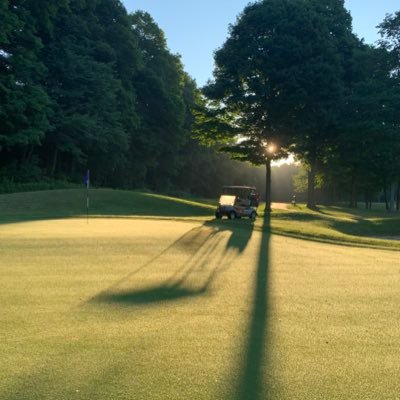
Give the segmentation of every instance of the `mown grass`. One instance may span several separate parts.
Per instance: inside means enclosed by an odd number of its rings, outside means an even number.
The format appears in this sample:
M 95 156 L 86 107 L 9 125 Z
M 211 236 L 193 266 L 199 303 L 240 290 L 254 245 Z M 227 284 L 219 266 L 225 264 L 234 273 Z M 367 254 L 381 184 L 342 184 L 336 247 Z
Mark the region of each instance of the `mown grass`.
M 90 220 L 69 218 L 60 220 L 27 221 L 0 225 L 0 320 L 0 398 L 11 400 L 129 399 L 214 400 L 395 399 L 400 391 L 399 377 L 400 339 L 400 266 L 397 252 L 330 245 L 269 234 L 269 221 L 264 221 L 264 229 L 258 229 L 248 221 L 229 221 L 215 222 L 111 218 Z

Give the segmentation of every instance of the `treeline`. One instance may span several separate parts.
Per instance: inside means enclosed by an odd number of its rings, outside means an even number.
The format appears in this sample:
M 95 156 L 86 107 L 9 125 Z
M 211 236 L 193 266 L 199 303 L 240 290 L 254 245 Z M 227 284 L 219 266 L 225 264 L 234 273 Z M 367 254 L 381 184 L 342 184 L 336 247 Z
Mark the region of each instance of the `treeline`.
M 62 180 L 79 183 L 86 169 L 90 169 L 92 183 L 99 186 L 126 188 L 146 188 L 159 191 L 179 190 L 206 196 L 215 195 L 223 184 L 244 183 L 253 178 L 250 169 L 231 161 L 228 156 L 219 154 L 212 148 L 201 147 L 191 136 L 194 119 L 193 110 L 199 102 L 200 94 L 195 82 L 184 70 L 179 56 L 170 52 L 164 34 L 149 14 L 139 11 L 129 15 L 119 0 L 60 0 L 56 2 L 45 0 L 2 0 L 0 6 L 0 181 L 10 186 L 10 182 L 41 182 L 51 180 Z
M 90 168 L 92 184 L 126 189 L 143 188 L 165 192 L 182 192 L 215 197 L 222 185 L 237 184 L 256 185 L 262 193 L 266 187 L 265 168 L 255 168 L 229 158 L 264 165 L 292 153 L 302 162 L 308 174 L 296 178 L 297 193 L 307 192 L 308 204 L 313 208 L 317 202 L 349 201 L 354 207 L 361 198 L 368 205 L 375 200 L 400 199 L 400 12 L 387 16 L 380 26 L 381 40 L 378 46 L 368 46 L 353 34 L 350 14 L 345 10 L 343 0 L 272 0 L 256 2 L 247 6 L 231 29 L 227 42 L 216 53 L 215 79 L 200 92 L 195 82 L 184 70 L 180 57 L 169 50 L 163 32 L 149 14 L 139 11 L 129 15 L 119 0 L 25 0 L 1 0 L 0 5 L 0 187 L 12 188 L 14 183 L 59 182 L 81 183 L 84 172 Z M 289 201 L 295 190 L 291 177 L 299 172 L 297 165 L 275 168 L 272 184 L 272 200 Z M 204 143 L 222 147 L 231 155 L 217 153 L 216 147 L 203 147 Z

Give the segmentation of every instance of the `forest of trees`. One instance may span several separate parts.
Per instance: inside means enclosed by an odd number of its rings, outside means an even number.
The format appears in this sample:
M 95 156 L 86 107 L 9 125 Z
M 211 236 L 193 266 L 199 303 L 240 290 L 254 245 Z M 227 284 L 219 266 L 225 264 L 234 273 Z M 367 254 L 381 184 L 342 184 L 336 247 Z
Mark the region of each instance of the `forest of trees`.
M 24 1 L 2 0 L 0 4 L 0 120 L 0 181 L 27 182 L 55 179 L 80 182 L 86 169 L 90 167 L 92 182 L 98 186 L 129 188 L 147 188 L 158 191 L 179 190 L 204 195 L 215 195 L 223 184 L 232 182 L 244 173 L 237 163 L 232 163 L 227 156 L 220 155 L 212 148 L 201 147 L 192 137 L 193 111 L 201 95 L 194 80 L 184 72 L 180 58 L 169 51 L 163 32 L 148 13 L 139 12 L 129 15 L 119 0 L 68 0 L 53 2 L 46 0 Z
M 397 194 L 397 206 L 400 197 L 400 12 L 387 16 L 380 26 L 382 40 L 378 46 L 367 45 L 353 34 L 350 14 L 345 10 L 343 0 L 264 0 L 247 6 L 230 30 L 230 36 L 215 56 L 216 64 L 215 77 L 202 91 L 184 70 L 180 57 L 170 51 L 163 32 L 149 14 L 141 11 L 129 15 L 120 0 L 26 0 L 0 0 L 0 185 L 23 182 L 64 181 L 80 183 L 85 170 L 90 168 L 92 181 L 96 186 L 188 193 L 204 196 L 215 196 L 223 184 L 250 184 L 265 187 L 265 163 L 292 154 L 304 164 L 275 168 L 272 185 L 274 200 L 289 201 L 294 191 L 292 177 L 300 172 L 296 189 L 303 193 L 302 176 L 308 170 L 308 202 L 311 207 L 317 202 L 349 201 L 354 207 L 361 198 L 368 203 L 381 197 L 388 201 Z M 277 146 L 273 154 L 264 154 L 265 147 L 272 143 Z

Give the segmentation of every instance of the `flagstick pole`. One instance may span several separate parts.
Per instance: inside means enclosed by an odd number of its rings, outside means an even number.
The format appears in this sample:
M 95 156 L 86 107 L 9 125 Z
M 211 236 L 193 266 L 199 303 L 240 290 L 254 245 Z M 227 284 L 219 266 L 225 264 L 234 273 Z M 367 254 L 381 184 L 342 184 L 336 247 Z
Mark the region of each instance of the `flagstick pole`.
M 89 194 L 90 176 L 90 172 L 91 171 L 87 170 L 87 182 L 86 187 L 87 189 L 86 194 L 87 194 L 86 198 L 87 202 L 86 201 L 87 209 L 87 225 L 89 222 Z

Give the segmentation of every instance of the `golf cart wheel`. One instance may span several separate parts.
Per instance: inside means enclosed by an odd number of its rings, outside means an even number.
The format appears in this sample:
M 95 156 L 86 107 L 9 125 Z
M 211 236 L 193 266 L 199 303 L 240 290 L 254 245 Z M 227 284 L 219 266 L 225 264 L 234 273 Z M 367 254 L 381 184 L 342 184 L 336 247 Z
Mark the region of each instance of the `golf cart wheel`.
M 234 211 L 232 211 L 228 214 L 228 218 L 232 220 L 236 218 L 236 215 Z
M 221 214 L 217 212 L 215 214 L 216 219 L 221 219 L 222 218 L 222 214 Z
M 257 215 L 258 214 L 254 211 L 253 210 L 249 216 L 250 219 L 255 219 Z

